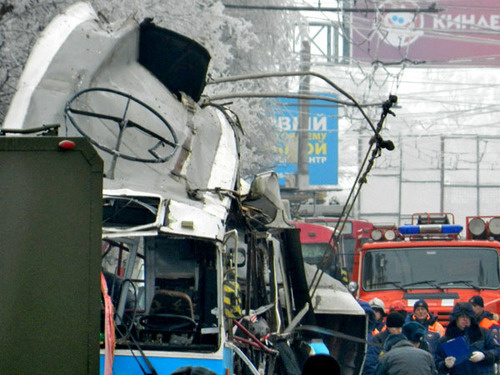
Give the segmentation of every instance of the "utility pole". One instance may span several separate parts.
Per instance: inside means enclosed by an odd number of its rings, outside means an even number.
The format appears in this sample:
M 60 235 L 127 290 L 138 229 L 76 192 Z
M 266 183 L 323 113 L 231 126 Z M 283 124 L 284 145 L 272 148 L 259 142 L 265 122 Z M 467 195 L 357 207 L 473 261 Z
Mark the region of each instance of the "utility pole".
M 343 20 L 342 21 L 345 26 L 344 27 L 344 33 L 342 39 L 343 43 L 342 44 L 343 46 L 342 59 L 338 59 L 343 63 L 348 64 L 349 62 L 349 58 L 351 55 L 351 47 L 347 36 L 345 35 L 349 36 L 351 33 L 350 27 L 352 18 L 352 15 L 346 12 L 342 12 L 343 16 Z M 350 0 L 343 0 L 343 8 L 347 8 L 348 2 Z
M 300 190 L 305 190 L 309 188 L 308 156 L 309 126 L 310 108 L 309 108 L 309 99 L 299 99 L 299 113 L 298 136 L 297 174 L 296 187 Z M 301 62 L 300 71 L 309 71 L 311 67 L 311 63 L 310 59 L 311 53 L 310 43 L 306 34 L 302 34 L 301 51 Z M 301 78 L 299 89 L 299 94 L 309 95 L 310 91 L 310 76 L 305 76 Z

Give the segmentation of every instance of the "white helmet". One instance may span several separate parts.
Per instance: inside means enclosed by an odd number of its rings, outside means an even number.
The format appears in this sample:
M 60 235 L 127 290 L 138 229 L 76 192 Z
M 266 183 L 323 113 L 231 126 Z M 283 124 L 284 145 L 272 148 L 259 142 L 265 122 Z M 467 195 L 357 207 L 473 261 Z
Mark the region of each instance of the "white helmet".
M 369 301 L 369 303 L 370 307 L 374 308 L 378 308 L 383 310 L 385 313 L 385 306 L 382 300 L 378 298 L 374 298 Z

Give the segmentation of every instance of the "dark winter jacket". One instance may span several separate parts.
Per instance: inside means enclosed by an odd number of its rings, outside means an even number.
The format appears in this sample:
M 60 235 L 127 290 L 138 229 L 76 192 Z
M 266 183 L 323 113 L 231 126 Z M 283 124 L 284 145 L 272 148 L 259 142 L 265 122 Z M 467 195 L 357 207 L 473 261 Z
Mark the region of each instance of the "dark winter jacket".
M 481 315 L 480 314 L 480 319 L 478 320 L 480 320 L 485 317 L 492 320 L 495 320 L 494 314 L 491 312 L 484 310 L 483 311 Z
M 424 350 L 417 348 L 410 343 L 403 334 L 388 336 L 384 345 L 384 351 L 378 359 L 378 363 L 375 371 L 375 375 L 433 375 L 437 374 L 434 362 L 431 354 Z
M 493 334 L 495 338 L 499 339 L 500 325 L 497 321 L 493 319 L 493 315 L 492 313 L 484 310 L 480 316 L 476 317 L 476 321 L 479 326 L 487 329 L 490 330 Z
M 377 360 L 379 356 L 382 351 L 384 343 L 390 334 L 389 330 L 384 330 L 384 331 L 372 337 L 371 341 L 376 345 L 368 345 L 362 375 L 372 375 L 375 373 L 375 369 L 377 364 Z
M 500 345 L 490 331 L 478 326 L 476 321 L 472 318 L 470 327 L 463 331 L 458 328 L 456 324 L 457 314 L 452 313 L 449 324 L 446 329 L 445 337 L 441 337 L 435 354 L 436 367 L 440 373 L 454 375 L 494 375 L 494 364 L 500 359 Z M 484 353 L 485 357 L 482 361 L 474 362 L 468 360 L 449 369 L 445 365 L 444 360 L 447 356 L 440 344 L 463 335 L 471 350 L 471 352 L 480 351 Z
M 424 349 L 428 351 L 432 354 L 434 354 L 436 350 L 439 343 L 439 341 L 441 337 L 437 332 L 428 331 L 424 337 L 424 344 L 419 347 L 422 349 Z
M 389 330 L 386 330 L 372 337 L 371 341 L 376 345 L 369 345 L 367 349 L 362 375 L 374 375 L 377 363 L 377 360 L 383 349 L 383 346 L 387 338 L 390 334 Z M 437 347 L 438 343 L 440 337 L 438 333 L 434 332 L 427 332 L 423 340 L 420 345 L 419 349 L 427 351 L 432 355 L 433 355 Z

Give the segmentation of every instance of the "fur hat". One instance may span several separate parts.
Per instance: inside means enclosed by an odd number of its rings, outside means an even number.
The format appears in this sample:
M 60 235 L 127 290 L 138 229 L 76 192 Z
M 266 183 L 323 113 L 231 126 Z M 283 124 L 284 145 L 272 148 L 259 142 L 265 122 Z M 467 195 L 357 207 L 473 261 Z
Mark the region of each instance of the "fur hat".
M 395 328 L 399 328 L 403 326 L 405 322 L 405 318 L 404 317 L 401 313 L 395 311 L 390 313 L 387 317 L 386 321 L 386 325 L 389 329 L 391 327 Z
M 476 295 L 472 297 L 471 298 L 469 301 L 472 305 L 478 305 L 476 306 L 484 307 L 484 301 L 482 297 L 478 295 Z
M 420 300 L 416 301 L 413 307 L 413 311 L 415 312 L 416 308 L 419 307 L 424 307 L 428 312 L 429 310 L 428 305 L 426 301 L 422 299 L 418 299 Z
M 450 316 L 450 321 L 454 321 L 459 317 L 464 315 L 467 316 L 473 320 L 474 320 L 475 316 L 475 314 L 471 304 L 467 302 L 457 302 L 454 307 Z
M 402 333 L 407 337 L 409 341 L 416 343 L 421 341 L 425 335 L 426 331 L 425 327 L 421 324 L 420 323 L 415 321 L 411 321 L 404 324 L 402 328 Z

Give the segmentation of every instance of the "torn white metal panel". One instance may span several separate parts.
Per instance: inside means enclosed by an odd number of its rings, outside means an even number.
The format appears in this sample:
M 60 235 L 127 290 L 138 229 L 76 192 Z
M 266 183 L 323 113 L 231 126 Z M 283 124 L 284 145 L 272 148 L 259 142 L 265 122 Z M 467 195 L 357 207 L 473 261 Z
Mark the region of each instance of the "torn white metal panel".
M 3 125 L 3 129 L 30 129 L 46 124 L 60 124 L 59 135 L 84 136 L 90 139 L 104 161 L 105 178 L 104 183 L 105 195 L 120 188 L 123 194 L 153 194 L 169 200 L 168 216 L 165 221 L 168 231 L 219 238 L 231 201 L 213 191 L 234 190 L 238 173 L 237 141 L 234 130 L 220 110 L 213 107 L 202 108 L 189 97 L 182 95 L 182 101 L 168 89 L 155 73 L 139 62 L 140 48 L 145 39 L 140 25 L 131 19 L 120 23 L 108 24 L 99 20 L 94 10 L 87 3 L 78 3 L 56 18 L 42 34 L 32 52 L 21 77 L 19 87 Z M 197 223 L 194 230 L 177 224 L 194 218 Z M 198 191 L 197 199 L 192 198 L 191 191 Z M 147 25 L 156 32 L 155 26 Z
M 365 312 L 364 311 L 353 297 L 348 291 L 343 291 L 330 289 L 326 289 L 319 287 L 311 300 L 315 313 L 320 314 L 350 315 L 357 315 L 364 316 Z
M 41 34 L 33 49 L 20 78 L 17 90 L 3 124 L 4 128 L 19 128 L 40 126 L 40 118 L 29 118 L 29 114 L 34 112 L 29 108 L 35 105 L 50 112 L 50 107 L 58 101 L 53 102 L 54 96 L 58 95 L 58 87 L 64 93 L 73 82 L 60 80 L 55 77 L 48 82 L 52 81 L 54 89 L 48 90 L 47 97 L 42 96 L 44 100 L 37 103 L 34 98 L 36 90 L 40 91 L 41 79 L 48 81 L 45 75 L 52 63 L 55 56 L 61 47 L 78 26 L 83 23 L 96 20 L 97 15 L 88 3 L 77 3 L 69 8 L 54 19 L 50 24 Z M 47 123 L 61 123 L 60 117 L 56 118 L 47 116 Z
M 163 233 L 170 233 L 192 237 L 198 237 L 222 240 L 225 232 L 225 222 L 223 218 L 212 215 L 204 210 L 193 206 L 174 201 L 169 201 L 166 224 L 159 229 Z
M 324 314 L 365 315 L 364 311 L 357 301 L 341 282 L 323 272 L 319 285 L 311 299 L 315 313 Z M 311 283 L 317 270 L 317 267 L 306 263 L 304 263 L 306 278 L 309 284 Z
M 207 187 L 212 189 L 222 185 L 227 186 L 235 185 L 234 172 L 233 172 L 235 165 L 238 165 L 238 153 L 234 130 L 223 115 L 221 111 L 215 111 L 216 118 L 213 121 L 221 124 L 221 134 L 218 140 L 218 148 L 220 152 L 216 153 L 211 167 L 219 172 L 216 174 L 211 174 L 208 180 Z M 204 139 L 202 136 L 197 139 Z M 206 137 L 210 137 L 208 133 Z
M 210 175 L 207 185 L 207 189 L 216 189 L 223 186 L 230 187 L 228 190 L 233 190 L 236 183 L 234 171 L 235 166 L 239 165 L 238 153 L 234 131 L 220 111 L 216 111 L 216 115 L 221 124 L 221 134 L 217 148 L 221 151 L 216 153 L 212 163 L 212 169 L 219 172 Z M 224 213 L 221 211 L 221 207 L 229 208 L 231 201 L 223 191 L 220 195 L 212 193 L 205 195 L 205 199 L 206 211 L 218 217 L 223 217 Z

